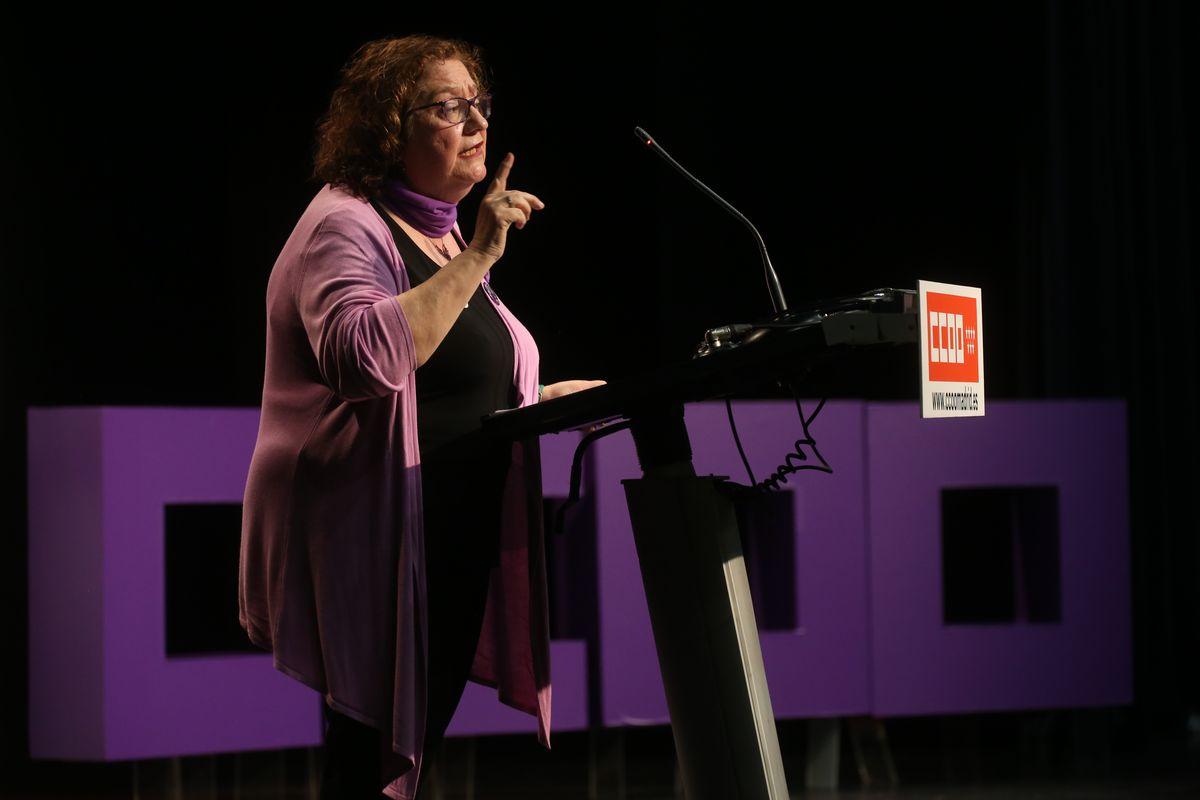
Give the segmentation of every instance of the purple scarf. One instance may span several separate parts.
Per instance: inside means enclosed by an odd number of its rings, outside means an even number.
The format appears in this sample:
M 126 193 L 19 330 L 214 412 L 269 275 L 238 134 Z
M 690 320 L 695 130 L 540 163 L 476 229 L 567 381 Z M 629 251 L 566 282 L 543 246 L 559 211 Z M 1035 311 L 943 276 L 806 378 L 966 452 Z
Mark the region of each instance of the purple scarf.
M 457 205 L 416 193 L 400 180 L 396 179 L 386 183 L 383 188 L 383 200 L 391 209 L 423 234 L 432 238 L 442 238 L 451 230 L 457 220 Z

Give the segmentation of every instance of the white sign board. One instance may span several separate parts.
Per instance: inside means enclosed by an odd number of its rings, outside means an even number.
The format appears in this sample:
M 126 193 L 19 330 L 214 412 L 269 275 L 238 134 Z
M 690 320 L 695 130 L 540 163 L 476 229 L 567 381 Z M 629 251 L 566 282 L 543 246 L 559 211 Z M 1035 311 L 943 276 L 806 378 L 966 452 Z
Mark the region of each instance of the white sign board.
M 920 325 L 922 417 L 929 418 L 984 416 L 984 363 L 981 289 L 921 280 L 918 284 Z

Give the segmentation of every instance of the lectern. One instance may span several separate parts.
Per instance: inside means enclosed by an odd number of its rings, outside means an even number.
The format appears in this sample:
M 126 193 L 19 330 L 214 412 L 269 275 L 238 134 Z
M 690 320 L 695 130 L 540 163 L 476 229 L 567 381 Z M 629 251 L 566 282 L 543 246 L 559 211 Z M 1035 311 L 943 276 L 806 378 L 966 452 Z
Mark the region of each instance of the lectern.
M 683 404 L 729 395 L 748 385 L 774 380 L 789 385 L 822 361 L 850 357 L 855 349 L 915 342 L 918 337 L 914 293 L 900 290 L 878 290 L 792 312 L 788 324 L 765 324 L 733 349 L 713 349 L 700 358 L 613 381 L 603 386 L 523 408 L 495 413 L 484 420 L 485 433 L 518 440 L 604 421 L 625 420 L 632 433 L 643 477 L 624 481 L 624 485 L 685 792 L 690 800 L 787 800 L 788 795 L 731 493 L 732 485 L 724 477 L 695 475 Z

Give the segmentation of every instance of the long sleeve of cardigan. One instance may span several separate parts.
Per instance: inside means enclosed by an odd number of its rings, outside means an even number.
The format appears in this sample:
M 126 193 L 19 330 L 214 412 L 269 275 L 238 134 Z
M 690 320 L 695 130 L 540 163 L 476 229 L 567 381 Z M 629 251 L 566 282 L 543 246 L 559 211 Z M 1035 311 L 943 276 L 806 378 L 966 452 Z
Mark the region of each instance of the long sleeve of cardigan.
M 394 273 L 380 256 L 371 257 L 349 234 L 326 221 L 314 235 L 303 257 L 302 269 L 295 295 L 297 306 L 324 382 L 341 398 L 352 401 L 384 396 L 401 390 L 416 367 L 416 354 L 410 326 L 396 297 L 399 292 Z

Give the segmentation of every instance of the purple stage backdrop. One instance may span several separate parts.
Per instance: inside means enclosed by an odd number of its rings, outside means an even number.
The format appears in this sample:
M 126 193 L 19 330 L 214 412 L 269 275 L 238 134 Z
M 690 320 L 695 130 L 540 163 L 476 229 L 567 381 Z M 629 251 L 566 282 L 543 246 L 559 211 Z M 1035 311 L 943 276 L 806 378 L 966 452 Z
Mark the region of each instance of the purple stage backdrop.
M 881 716 L 1129 704 L 1132 700 L 1131 584 L 1125 405 L 1117 401 L 989 402 L 985 419 L 918 420 L 910 404 L 874 404 L 868 407 L 867 432 L 870 508 L 873 713 Z M 1060 607 L 1053 621 L 1017 620 L 1008 623 L 943 624 L 939 547 L 939 491 L 975 487 L 1049 487 L 1057 490 L 1058 565 L 1051 578 Z
M 319 694 L 274 669 L 270 653 L 167 656 L 164 539 L 164 508 L 169 504 L 240 504 L 258 428 L 257 408 L 29 408 L 30 750 L 35 759 L 114 760 L 318 745 L 322 742 Z M 586 727 L 586 658 L 582 641 L 552 642 L 555 694 L 554 731 Z M 451 733 L 537 732 L 536 718 L 500 704 L 492 688 L 470 686 L 452 723 Z M 543 454 L 546 475 L 561 475 L 571 444 L 565 437 L 561 443 L 548 442 Z
M 915 404 L 828 403 L 811 429 L 834 473 L 793 473 L 763 518 L 746 528 L 747 560 L 774 711 L 778 717 L 921 714 L 1129 703 L 1132 691 L 1127 464 L 1123 402 L 991 402 L 985 419 L 921 421 Z M 29 409 L 30 743 L 33 758 L 113 760 L 320 744 L 319 695 L 275 670 L 265 652 L 168 655 L 164 508 L 169 504 L 239 504 L 258 427 L 257 409 L 77 408 Z M 628 431 L 597 442 L 587 462 L 595 515 L 598 639 L 553 641 L 553 731 L 586 728 L 589 686 L 600 696 L 598 725 L 660 724 L 669 721 L 621 481 L 639 474 Z M 772 473 L 801 434 L 794 403 L 735 402 L 739 432 L 757 479 Z M 747 481 L 721 403 L 703 403 L 686 410 L 698 472 Z M 498 703 L 494 690 L 470 683 L 449 734 L 536 733 L 535 719 Z M 577 433 L 542 437 L 543 487 L 548 498 L 564 497 Z M 1012 614 L 979 622 L 976 596 L 959 601 L 962 587 L 985 579 L 1013 603 Z M 984 545 L 1000 548 L 1011 575 L 971 560 Z M 588 647 L 597 648 L 599 674 L 587 674 Z

